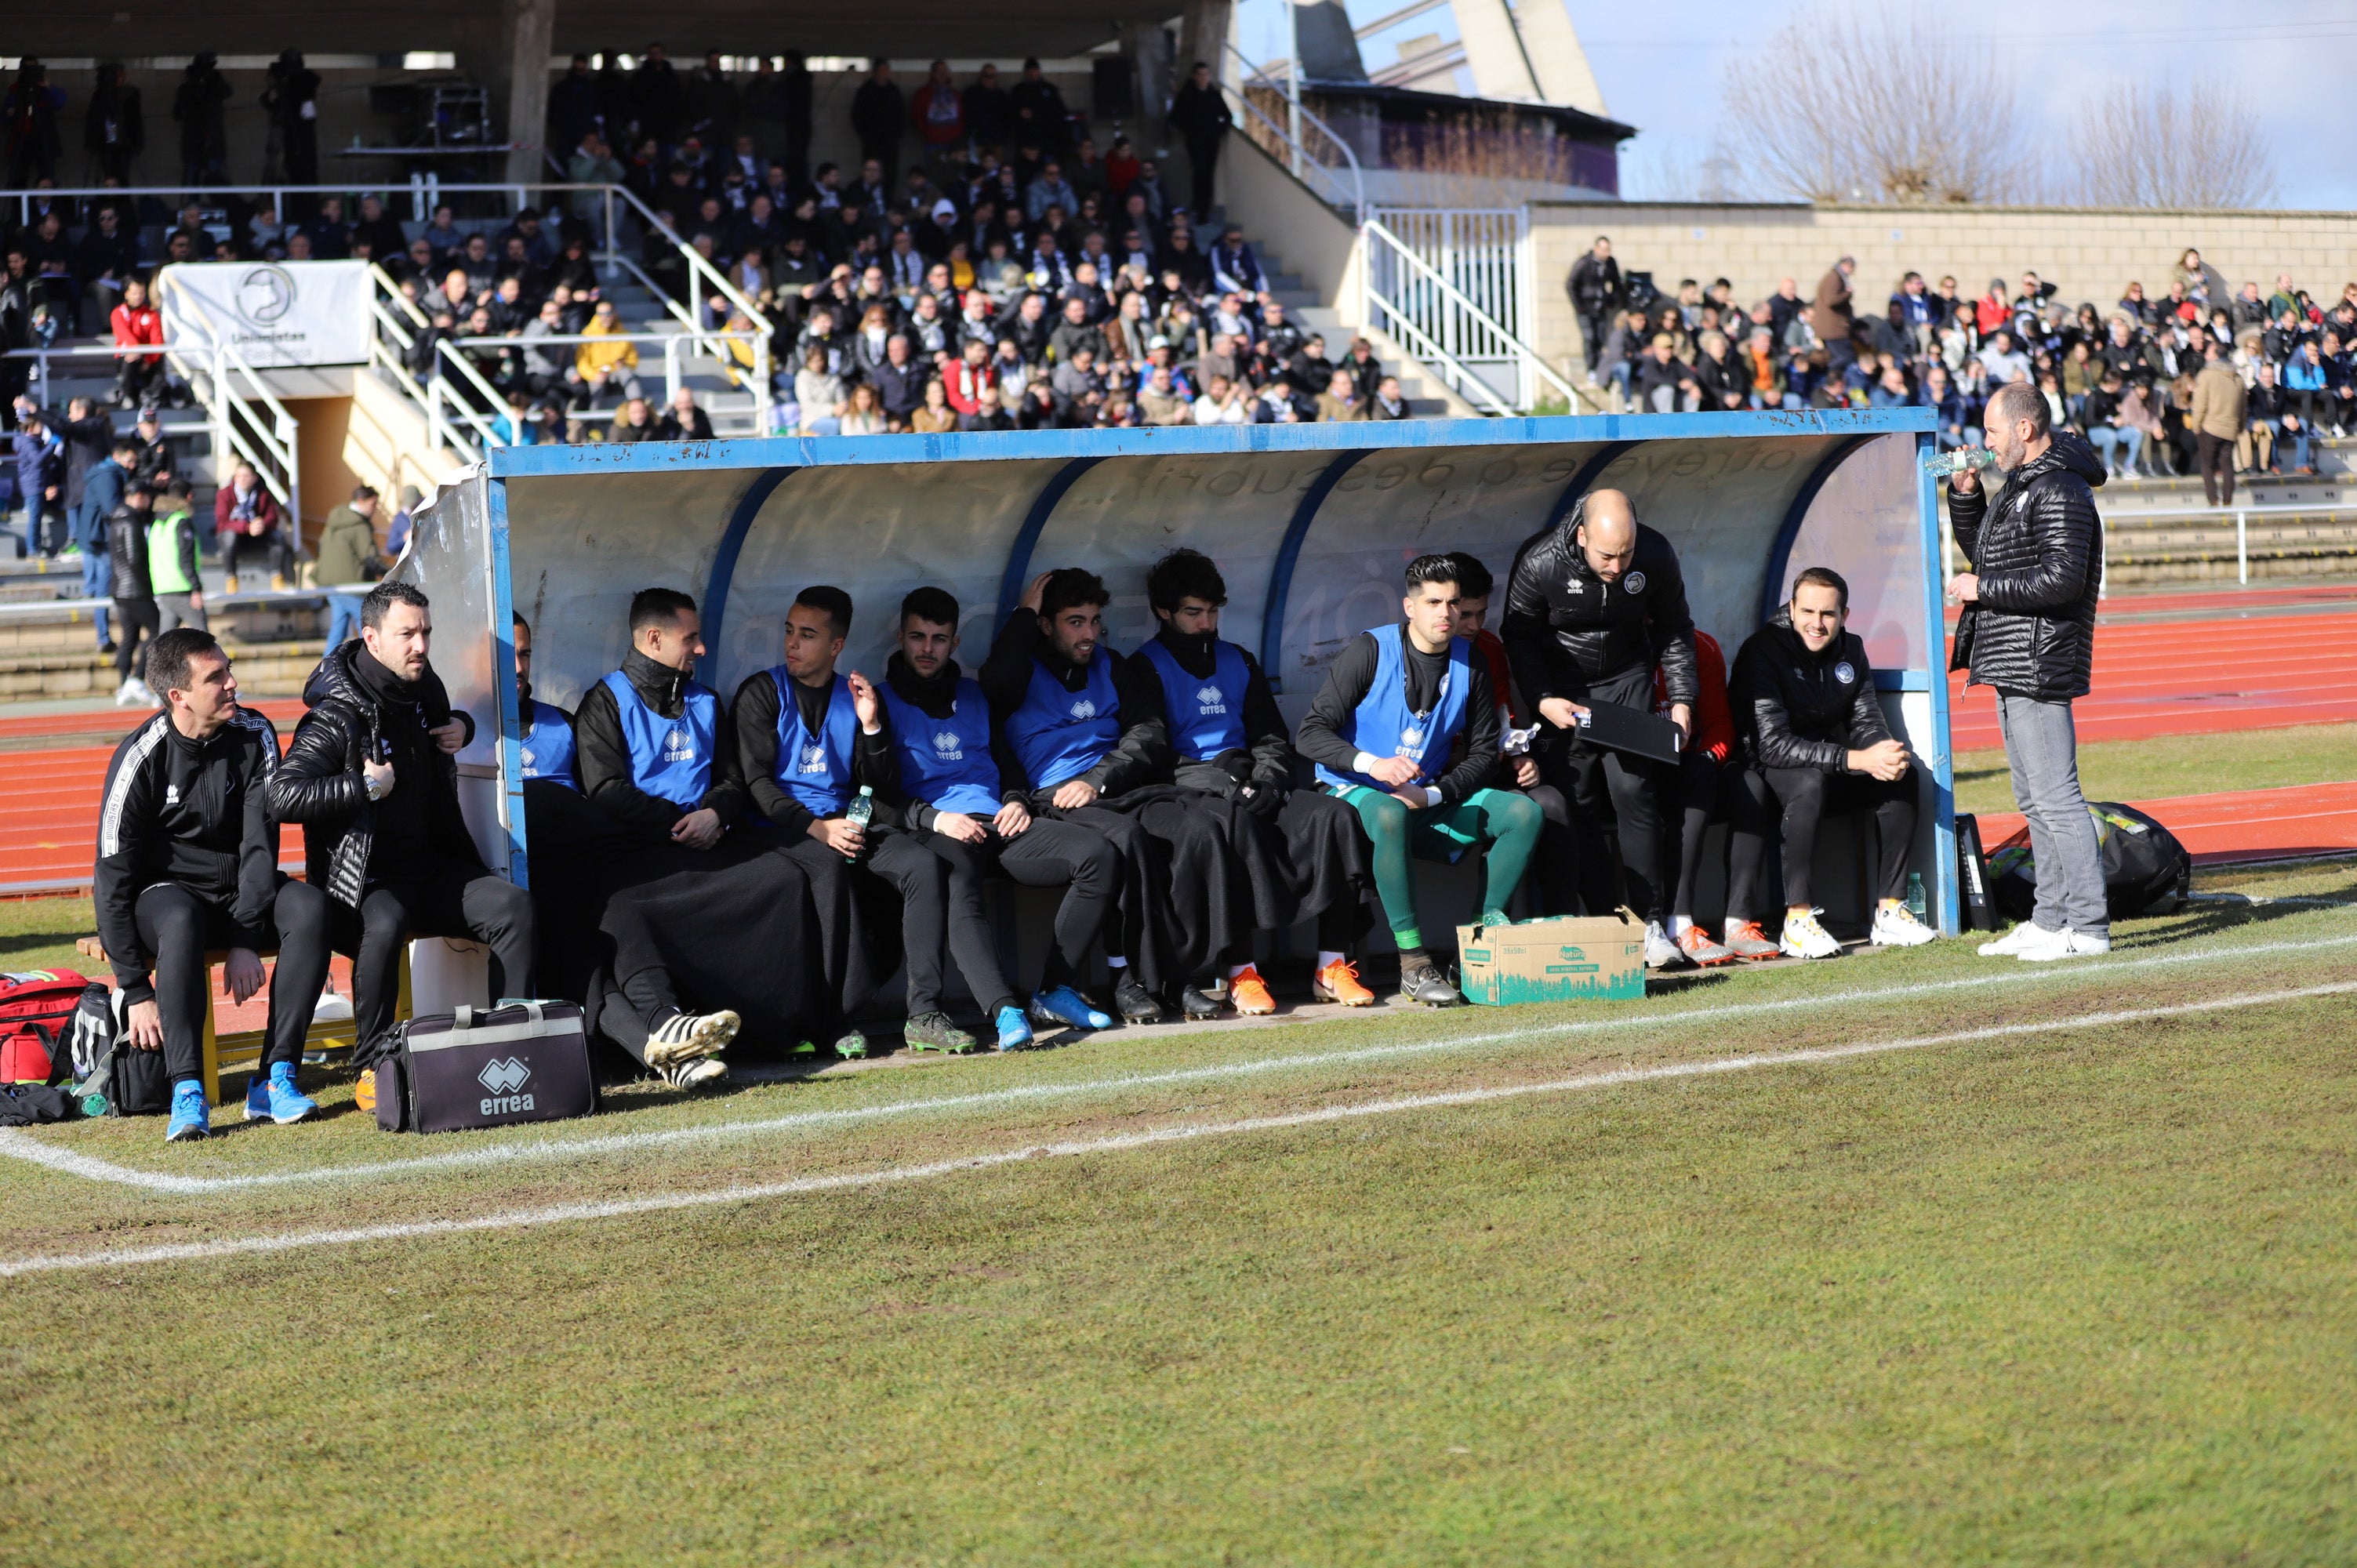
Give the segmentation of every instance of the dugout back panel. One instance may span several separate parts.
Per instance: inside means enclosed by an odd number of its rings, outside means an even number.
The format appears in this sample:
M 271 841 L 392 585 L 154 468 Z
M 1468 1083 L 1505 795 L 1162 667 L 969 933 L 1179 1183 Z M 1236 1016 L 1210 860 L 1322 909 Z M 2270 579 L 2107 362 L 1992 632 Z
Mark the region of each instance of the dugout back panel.
M 1853 585 L 1851 625 L 1866 640 L 1894 727 L 1925 760 L 1920 854 L 1943 929 L 1956 922 L 1935 486 L 1919 466 L 1932 439 L 1925 410 L 1846 413 L 1641 415 L 504 448 L 432 498 L 400 569 L 435 597 L 436 661 L 457 701 L 488 722 L 461 761 L 476 834 L 520 879 L 529 877 L 508 616 L 520 609 L 533 625 L 536 691 L 567 708 L 627 650 L 625 608 L 634 590 L 662 584 L 697 596 L 710 653 L 699 673 L 723 693 L 779 659 L 783 612 L 801 586 L 824 581 L 847 589 L 857 607 L 845 661 L 880 679 L 900 596 L 921 582 L 947 587 L 963 607 L 962 661 L 974 668 L 1029 575 L 1058 565 L 1085 564 L 1108 581 L 1111 642 L 1128 650 L 1151 633 L 1143 575 L 1162 551 L 1184 542 L 1214 557 L 1231 587 L 1222 633 L 1259 653 L 1289 718 L 1297 718 L 1332 656 L 1352 634 L 1397 617 L 1400 567 L 1425 551 L 1469 549 L 1497 575 L 1494 628 L 1515 549 L 1593 488 L 1620 488 L 1681 553 L 1695 618 L 1732 655 L 1807 564 L 1834 564 Z M 1821 834 L 1824 886 L 1848 890 L 1849 834 Z

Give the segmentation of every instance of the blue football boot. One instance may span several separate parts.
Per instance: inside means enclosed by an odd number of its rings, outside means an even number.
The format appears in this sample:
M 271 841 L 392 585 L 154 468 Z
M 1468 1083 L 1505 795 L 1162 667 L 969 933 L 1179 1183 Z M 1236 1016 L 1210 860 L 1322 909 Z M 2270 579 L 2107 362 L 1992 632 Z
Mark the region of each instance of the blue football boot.
M 1113 1020 L 1110 1015 L 1090 1005 L 1072 986 L 1063 985 L 1049 991 L 1035 993 L 1031 1000 L 1029 1013 L 1033 1020 L 1049 1026 L 1061 1025 L 1086 1030 L 1102 1030 L 1111 1027 Z
M 995 1020 L 997 1035 L 996 1049 L 1002 1052 L 1022 1048 L 1033 1042 L 1034 1034 L 1022 1008 L 1010 1004 L 998 1008 Z

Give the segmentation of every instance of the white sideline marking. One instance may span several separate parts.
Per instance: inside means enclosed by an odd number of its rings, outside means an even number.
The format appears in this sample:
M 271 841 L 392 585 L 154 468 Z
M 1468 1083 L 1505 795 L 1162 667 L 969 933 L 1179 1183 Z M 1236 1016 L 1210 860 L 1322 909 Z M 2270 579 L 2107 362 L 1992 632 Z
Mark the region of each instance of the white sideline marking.
M 1847 1059 L 1932 1047 L 2115 1026 L 2357 993 L 2357 981 L 2160 1006 L 1999 1026 L 1946 1034 L 1609 1071 L 1534 1083 L 1471 1088 L 1221 1122 L 1188 1123 L 1094 1139 L 1035 1144 L 918 1165 L 621 1200 L 562 1204 L 457 1219 L 429 1220 L 115 1250 L 98 1253 L 39 1255 L 0 1262 L 0 1278 L 143 1263 L 190 1261 L 637 1216 L 870 1187 L 897 1185 L 1031 1159 L 1118 1153 L 1152 1146 L 1411 1112 L 1460 1107 L 1530 1096 Z
M 817 1126 L 1145 1089 L 1460 1049 L 1493 1044 L 1717 1021 L 1802 1009 L 1901 999 L 1945 992 L 2005 987 L 2235 957 L 2357 946 L 2355 935 L 2034 968 L 2019 964 L 1991 975 L 1560 1024 L 1439 1039 L 1257 1058 L 1243 1061 L 896 1101 L 686 1127 L 460 1149 L 417 1158 L 237 1176 L 210 1176 L 145 1171 L 59 1148 L 18 1129 L 0 1129 L 0 1154 L 75 1176 L 164 1194 L 188 1196 L 358 1178 L 404 1176 L 533 1160 L 588 1156 Z

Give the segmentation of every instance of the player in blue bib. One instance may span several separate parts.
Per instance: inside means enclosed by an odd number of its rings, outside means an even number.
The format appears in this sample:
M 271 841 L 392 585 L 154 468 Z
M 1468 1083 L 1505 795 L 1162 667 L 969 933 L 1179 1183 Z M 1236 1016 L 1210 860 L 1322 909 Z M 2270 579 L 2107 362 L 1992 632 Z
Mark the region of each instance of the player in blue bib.
M 814 585 L 802 590 L 786 612 L 782 662 L 741 682 L 731 703 L 737 746 L 755 811 L 765 826 L 787 841 L 786 855 L 803 866 L 819 903 L 858 909 L 869 903 L 859 883 L 879 881 L 899 898 L 907 983 L 905 1041 L 913 1050 L 971 1051 L 978 1043 L 943 1011 L 942 961 L 949 895 L 947 868 L 914 836 L 895 828 L 888 803 L 899 772 L 881 696 L 863 673 L 837 671 L 855 612 L 851 596 L 836 586 Z M 845 815 L 863 786 L 870 790 L 871 822 L 863 830 Z M 836 1045 L 841 1056 L 866 1055 L 865 1038 L 851 1030 Z M 878 975 L 895 966 L 880 952 L 866 968 Z M 854 940 L 865 941 L 869 932 L 855 926 Z
M 949 898 L 945 928 L 940 933 L 974 997 L 996 1022 L 1001 1050 L 1028 1043 L 1032 1025 L 1099 1029 L 1113 1022 L 1079 993 L 1078 983 L 1118 892 L 1121 860 L 1102 836 L 1076 822 L 1032 816 L 1018 789 L 1005 789 L 994 755 L 991 709 L 979 683 L 963 674 L 955 659 L 961 607 L 952 596 L 936 586 L 911 591 L 902 603 L 897 646 L 881 692 L 899 770 L 889 804 L 911 842 L 922 843 L 946 868 Z M 1024 886 L 1063 888 L 1043 976 L 1026 1010 L 1006 979 L 982 900 L 985 881 L 994 870 Z M 909 937 L 911 971 L 919 961 L 918 938 Z M 936 973 L 942 965 L 938 947 L 930 955 Z
M 1077 822 L 1101 835 L 1122 857 L 1116 916 L 1106 923 L 1103 942 L 1115 974 L 1114 1006 L 1130 1022 L 1153 1023 L 1164 1017 L 1162 996 L 1172 992 L 1189 1016 L 1214 1015 L 1219 1006 L 1189 983 L 1249 931 L 1249 915 L 1231 895 L 1226 854 L 1216 826 L 1171 790 L 1168 745 L 1159 712 L 1135 712 L 1124 697 L 1124 660 L 1103 643 L 1103 612 L 1111 596 L 1100 578 L 1081 568 L 1066 568 L 1036 577 L 993 646 L 979 675 L 998 733 L 1001 777 L 1033 816 Z
M 581 791 L 630 841 L 677 845 L 694 864 L 719 865 L 726 827 L 744 811 L 746 796 L 725 740 L 718 697 L 689 674 L 705 650 L 694 600 L 675 589 L 650 588 L 634 595 L 630 610 L 630 650 L 620 667 L 587 687 L 573 718 L 574 766 Z M 599 1010 L 598 1029 L 675 1086 L 693 1089 L 715 1086 L 727 1075 L 716 1054 L 733 1039 L 741 1020 L 732 1011 L 692 1012 L 684 1005 L 670 971 L 654 957 L 662 946 L 651 931 L 632 940 L 615 933 L 610 906 L 626 904 L 629 889 L 611 890 L 608 935 L 614 940 L 621 1005 L 609 999 Z M 800 874 L 780 875 L 777 897 L 807 898 Z M 612 854 L 586 839 L 576 854 Z M 534 839 L 536 855 L 554 846 Z
M 512 620 L 516 665 L 522 776 L 526 782 L 542 780 L 577 791 L 580 788 L 575 767 L 576 747 L 572 715 L 553 705 L 536 701 L 531 684 L 532 639 L 530 627 L 519 614 Z
M 1227 998 L 1240 1014 L 1272 1014 L 1275 1004 L 1254 962 L 1255 950 L 1303 919 L 1317 919 L 1321 961 L 1312 980 L 1318 999 L 1363 1005 L 1373 1002 L 1346 957 L 1361 930 L 1361 893 L 1369 875 L 1367 847 L 1355 811 L 1333 795 L 1294 788 L 1297 756 L 1268 682 L 1249 652 L 1219 636 L 1226 585 L 1214 562 L 1197 551 L 1179 548 L 1164 556 L 1146 575 L 1147 599 L 1158 624 L 1157 633 L 1125 667 L 1124 704 L 1162 714 L 1173 756 L 1173 783 L 1200 811 L 1212 813 L 1252 897 L 1251 934 L 1237 950 L 1221 956 Z
M 1410 563 L 1405 573 L 1402 622 L 1360 635 L 1338 656 L 1298 729 L 1297 743 L 1325 788 L 1355 809 L 1371 843 L 1374 881 L 1400 954 L 1403 993 L 1416 1002 L 1443 1006 L 1461 1001 L 1425 950 L 1414 897 L 1411 856 L 1455 862 L 1469 849 L 1483 851 L 1483 924 L 1500 924 L 1538 841 L 1544 815 L 1529 797 L 1490 786 L 1500 764 L 1498 708 L 1485 663 L 1452 630 L 1458 569 L 1448 555 L 1427 554 Z

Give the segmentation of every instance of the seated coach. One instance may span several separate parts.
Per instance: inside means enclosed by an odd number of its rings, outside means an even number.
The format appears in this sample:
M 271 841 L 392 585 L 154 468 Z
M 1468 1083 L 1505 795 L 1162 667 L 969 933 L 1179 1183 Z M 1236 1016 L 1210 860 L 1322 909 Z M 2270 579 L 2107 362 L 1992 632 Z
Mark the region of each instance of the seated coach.
M 1746 765 L 1731 823 L 1728 920 L 1747 922 L 1758 918 L 1758 890 L 1770 825 L 1781 816 L 1785 909 L 1781 948 L 1789 956 L 1812 959 L 1837 956 L 1840 944 L 1824 929 L 1812 903 L 1812 860 L 1819 823 L 1827 812 L 1863 811 L 1872 815 L 1878 844 L 1876 875 L 1878 898 L 1870 933 L 1875 945 L 1914 946 L 1938 936 L 1905 908 L 1904 898 L 1916 825 L 1918 787 L 1908 748 L 1889 730 L 1862 640 L 1846 628 L 1846 583 L 1828 567 L 1810 567 L 1798 575 L 1790 603 L 1741 646 L 1730 684 L 1731 707 Z
M 167 1138 L 177 1142 L 205 1138 L 210 1128 L 201 1062 L 210 948 L 227 949 L 225 976 L 231 998 L 242 1004 L 264 983 L 260 950 L 276 947 L 263 1062 L 249 1086 L 246 1118 L 285 1123 L 305 1121 L 317 1107 L 296 1088 L 296 1069 L 328 966 L 328 899 L 317 886 L 290 879 L 278 870 L 279 830 L 266 814 L 264 787 L 279 763 L 275 729 L 264 714 L 241 706 L 230 660 L 210 632 L 184 627 L 163 634 L 150 648 L 148 676 L 165 708 L 127 735 L 115 750 L 104 788 L 93 883 L 98 929 L 127 1009 L 128 1043 L 134 1049 L 162 1050 L 173 1089 Z

